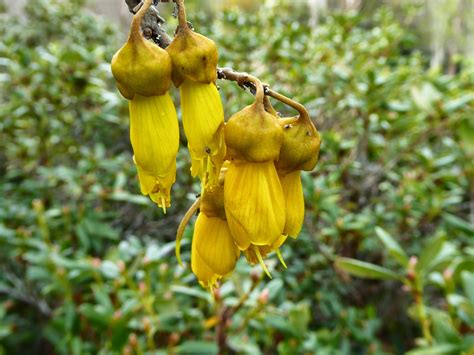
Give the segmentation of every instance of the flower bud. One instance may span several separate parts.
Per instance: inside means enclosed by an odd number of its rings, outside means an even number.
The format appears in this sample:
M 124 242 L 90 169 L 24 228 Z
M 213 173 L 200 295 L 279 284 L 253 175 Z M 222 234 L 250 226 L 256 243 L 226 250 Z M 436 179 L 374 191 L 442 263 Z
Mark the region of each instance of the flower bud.
M 177 33 L 170 44 L 166 49 L 172 60 L 173 73 L 172 74 L 174 84 L 178 87 L 182 84 L 185 79 L 189 79 L 192 81 L 205 84 L 215 82 L 217 78 L 217 66 L 218 54 L 216 45 L 212 40 L 204 36 L 193 31 L 187 27 L 178 27 Z
M 278 160 L 283 139 L 283 130 L 278 121 L 278 118 L 265 111 L 262 103 L 256 100 L 255 103 L 234 114 L 228 121 L 225 128 L 225 139 L 228 151 L 227 157 L 231 160 L 236 159 L 244 160 L 248 162 L 260 163 Z
M 116 79 L 118 88 L 124 97 L 128 99 L 133 99 L 136 94 L 148 97 L 148 96 L 163 95 L 169 88 L 171 84 L 171 58 L 167 52 L 152 42 L 145 39 L 142 34 L 140 29 L 141 21 L 145 13 L 151 5 L 151 0 L 147 0 L 143 6 L 133 18 L 129 37 L 127 41 L 118 51 L 113 57 L 111 67 L 113 75 Z
M 318 159 L 320 144 L 320 136 L 318 132 L 308 116 L 305 114 L 299 117 L 280 118 L 279 122 L 283 129 L 283 140 L 279 157 L 275 164 L 278 171 L 284 174 L 298 170 L 303 170 L 310 171 L 314 169 Z

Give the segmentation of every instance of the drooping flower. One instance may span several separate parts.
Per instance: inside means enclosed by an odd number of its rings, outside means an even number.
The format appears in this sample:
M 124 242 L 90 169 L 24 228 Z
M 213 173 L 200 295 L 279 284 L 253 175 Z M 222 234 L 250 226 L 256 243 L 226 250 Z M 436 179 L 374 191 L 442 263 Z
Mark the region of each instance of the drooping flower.
M 300 115 L 296 117 L 280 118 L 280 124 L 283 128 L 283 142 L 278 161 L 275 163 L 284 193 L 286 206 L 286 221 L 283 233 L 293 238 L 297 238 L 303 224 L 305 206 L 300 171 L 305 170 L 310 171 L 314 169 L 318 159 L 320 144 L 320 136 L 314 125 L 310 119 L 307 111 L 303 106 L 293 101 L 294 106 L 300 111 Z
M 113 57 L 111 68 L 119 89 L 123 96 L 129 100 L 130 119 L 131 123 L 130 135 L 134 156 L 134 161 L 137 167 L 141 190 L 144 195 L 149 195 L 166 213 L 166 208 L 170 206 L 170 189 L 175 180 L 176 168 L 176 157 L 179 146 L 179 132 L 177 116 L 172 100 L 167 92 L 171 84 L 171 58 L 166 51 L 144 38 L 140 30 L 141 20 L 151 4 L 152 0 L 146 0 L 144 4 L 133 18 L 129 37 L 127 41 Z
M 233 270 L 240 255 L 240 251 L 235 243 L 230 231 L 226 218 L 224 203 L 224 190 L 223 182 L 226 169 L 222 169 L 219 180 L 219 184 L 211 188 L 207 187 L 201 198 L 194 203 L 185 215 L 179 226 L 177 235 L 176 254 L 180 264 L 180 242 L 185 226 L 189 221 L 191 217 L 199 208 L 200 212 L 195 223 L 192 243 L 191 258 L 191 267 L 193 272 L 196 276 L 203 287 L 211 288 L 215 287 L 218 281 Z
M 226 212 L 227 219 L 234 239 L 241 250 L 247 250 L 251 245 L 260 246 L 270 246 L 281 236 L 285 223 L 285 204 L 283 192 L 273 161 L 257 163 L 242 161 L 237 161 L 230 164 L 225 179 L 224 191 Z
M 213 186 L 217 184 L 217 178 L 225 157 L 224 124 L 223 119 L 224 115 L 220 96 L 214 83 L 203 84 L 186 79 L 180 87 L 182 114 L 184 130 L 188 139 L 188 146 L 192 159 L 191 173 L 193 177 L 200 176 L 203 186 L 208 185 Z
M 173 80 L 176 86 L 180 88 L 183 124 L 192 161 L 191 174 L 201 179 L 203 190 L 206 185 L 215 186 L 225 155 L 224 126 L 224 116 L 221 99 L 215 84 L 217 77 L 217 47 L 213 41 L 193 31 L 187 26 L 180 25 L 172 42 L 166 49 L 172 58 L 173 70 Z
M 283 138 L 283 133 L 277 117 L 265 111 L 263 103 L 264 96 L 262 84 L 258 80 L 254 80 L 257 90 L 255 102 L 232 116 L 227 123 L 225 130 L 228 153 L 228 157 L 231 161 L 225 178 L 224 191 L 225 210 L 231 233 L 240 249 L 249 255 L 255 254 L 264 269 L 268 273 L 262 259 L 261 250 L 266 255 L 266 247 L 271 249 L 282 235 L 285 224 L 285 201 L 280 181 L 275 166 L 274 161 L 278 159 Z
M 240 253 L 235 244 L 226 221 L 218 217 L 207 217 L 205 213 L 200 213 L 195 224 L 192 243 L 191 260 L 191 264 L 192 270 L 203 287 L 210 288 L 214 287 L 221 278 L 233 270 Z
M 164 209 L 170 205 L 170 188 L 175 181 L 176 169 L 176 156 L 179 146 L 179 131 L 178 122 L 174 106 L 168 93 L 160 96 L 145 97 L 137 95 L 129 102 L 130 118 L 130 138 L 134 153 L 134 161 L 137 167 L 142 195 L 149 195 L 154 202 Z

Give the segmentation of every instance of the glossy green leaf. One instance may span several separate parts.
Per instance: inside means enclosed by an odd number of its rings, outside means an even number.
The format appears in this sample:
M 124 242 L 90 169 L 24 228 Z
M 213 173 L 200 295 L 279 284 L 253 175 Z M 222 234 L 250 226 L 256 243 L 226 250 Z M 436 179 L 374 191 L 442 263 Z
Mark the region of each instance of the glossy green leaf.
M 374 264 L 369 263 L 354 259 L 342 257 L 337 257 L 335 262 L 335 266 L 340 269 L 345 271 L 350 274 L 354 276 L 371 279 L 392 280 L 400 280 L 401 276 L 392 271 Z
M 217 354 L 218 351 L 216 343 L 213 341 L 186 341 L 177 347 L 176 346 L 175 350 L 177 354 L 184 354 L 182 355 L 195 354 L 210 355 Z
M 465 271 L 461 272 L 461 278 L 464 291 L 471 304 L 474 306 L 474 273 L 472 272 Z
M 442 249 L 445 242 L 445 236 L 438 236 L 440 237 L 433 238 L 425 243 L 426 244 L 418 258 L 418 262 L 415 268 L 420 272 L 428 272 L 430 267 L 435 259 L 437 258 Z
M 404 251 L 398 243 L 383 229 L 377 226 L 375 229 L 376 234 L 381 241 L 388 250 L 389 254 L 401 265 L 405 268 L 408 264 L 408 257 Z

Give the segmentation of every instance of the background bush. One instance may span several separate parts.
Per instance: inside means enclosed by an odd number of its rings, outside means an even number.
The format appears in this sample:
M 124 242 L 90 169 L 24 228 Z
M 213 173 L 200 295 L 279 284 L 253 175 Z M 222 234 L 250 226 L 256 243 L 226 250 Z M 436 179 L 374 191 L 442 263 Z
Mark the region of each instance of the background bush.
M 230 9 L 213 14 L 189 13 L 197 30 L 214 39 L 220 49 L 220 65 L 252 73 L 279 91 L 303 103 L 309 110 L 324 139 L 316 172 L 303 174 L 307 210 L 304 230 L 296 241 L 290 240 L 281 251 L 289 267 L 286 271 L 272 259 L 268 262 L 274 278 L 264 279 L 258 267 L 253 271 L 257 280 L 244 307 L 234 316 L 229 329 L 229 346 L 237 353 L 262 354 L 356 354 L 403 353 L 411 349 L 414 354 L 473 353 L 474 301 L 474 91 L 474 68 L 472 58 L 458 59 L 455 75 L 428 69 L 428 59 L 417 36 L 404 28 L 389 9 L 383 6 L 370 16 L 355 12 L 331 13 L 316 27 L 308 26 L 308 14 L 301 5 L 285 2 L 246 13 Z M 214 339 L 217 306 L 211 295 L 199 286 L 189 269 L 191 226 L 187 230 L 183 248 L 184 270 L 178 266 L 174 256 L 174 235 L 178 222 L 200 188 L 188 175 L 190 164 L 184 134 L 178 162 L 178 181 L 173 189 L 173 204 L 166 216 L 140 193 L 131 155 L 126 101 L 119 96 L 111 76 L 109 62 L 124 35 L 120 30 L 84 9 L 84 1 L 29 0 L 24 18 L 1 14 L 0 70 L 1 92 L 0 123 L 0 335 L 1 353 L 142 353 L 146 352 L 215 353 Z M 220 289 L 223 304 L 232 305 L 252 287 L 251 268 L 242 261 Z M 229 81 L 220 84 L 227 117 L 251 101 L 251 96 Z M 410 287 L 414 270 L 433 342 L 423 336 L 416 294 Z M 381 270 L 340 257 L 357 259 L 386 267 Z M 409 256 L 419 256 L 417 267 L 408 261 Z M 353 279 L 352 274 L 384 280 Z M 283 106 L 275 105 L 285 115 L 294 114 Z

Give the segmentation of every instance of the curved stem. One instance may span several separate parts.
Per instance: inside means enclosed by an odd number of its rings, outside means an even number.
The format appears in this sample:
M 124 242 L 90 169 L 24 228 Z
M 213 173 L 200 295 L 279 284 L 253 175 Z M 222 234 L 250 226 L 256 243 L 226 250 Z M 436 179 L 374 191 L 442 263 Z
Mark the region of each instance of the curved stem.
M 152 3 L 152 0 L 145 0 L 145 2 L 144 3 L 133 17 L 129 36 L 129 40 L 134 37 L 139 36 L 140 36 L 141 32 L 141 23 L 144 16 L 150 7 Z
M 192 217 L 200 207 L 201 198 L 198 198 L 191 206 L 185 214 L 182 219 L 177 230 L 176 239 L 176 241 L 175 254 L 179 264 L 182 268 L 182 261 L 180 255 L 180 244 L 186 227 Z
M 271 89 L 266 85 L 262 84 L 259 79 L 249 74 L 235 71 L 231 68 L 217 68 L 218 79 L 228 80 L 237 82 L 238 85 L 244 88 L 246 87 L 255 88 L 256 90 L 256 101 L 262 101 L 265 105 L 265 101 L 259 97 L 259 89 L 261 84 L 263 88 L 263 96 L 267 95 L 272 97 L 285 104 L 293 108 L 298 111 L 301 119 L 306 121 L 311 122 L 307 109 L 301 104 Z
M 257 77 L 250 75 L 246 75 L 246 79 L 245 81 L 251 82 L 255 87 L 256 91 L 255 100 L 258 104 L 264 105 L 264 100 L 265 92 L 264 87 L 262 83 Z
M 176 4 L 178 9 L 178 15 L 179 27 L 183 29 L 187 29 L 189 28 L 187 23 L 185 6 L 184 4 L 184 0 L 176 0 Z
M 272 97 L 281 102 L 293 108 L 299 112 L 301 119 L 306 120 L 310 120 L 309 114 L 306 108 L 301 104 L 277 92 L 267 88 L 266 93 L 267 91 L 267 95 Z
M 277 112 L 272 105 L 268 96 L 266 95 L 265 94 L 264 101 L 264 106 L 266 111 L 275 116 L 278 117 L 278 113 Z

